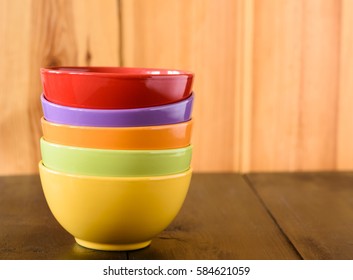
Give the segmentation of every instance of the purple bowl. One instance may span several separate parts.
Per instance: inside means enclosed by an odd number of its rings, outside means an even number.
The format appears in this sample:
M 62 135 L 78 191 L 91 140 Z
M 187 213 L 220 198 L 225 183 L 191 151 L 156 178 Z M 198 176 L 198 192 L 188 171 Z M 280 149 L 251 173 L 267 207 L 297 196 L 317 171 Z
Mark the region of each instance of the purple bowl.
M 160 106 L 129 109 L 92 109 L 78 108 L 59 105 L 46 100 L 42 93 L 41 100 L 45 120 L 55 123 L 68 125 L 83 126 L 110 127 L 122 127 L 145 126 L 150 126 L 172 124 L 183 122 L 185 122 L 191 119 L 191 115 L 193 102 L 193 94 L 188 98 L 179 102 L 169 104 Z

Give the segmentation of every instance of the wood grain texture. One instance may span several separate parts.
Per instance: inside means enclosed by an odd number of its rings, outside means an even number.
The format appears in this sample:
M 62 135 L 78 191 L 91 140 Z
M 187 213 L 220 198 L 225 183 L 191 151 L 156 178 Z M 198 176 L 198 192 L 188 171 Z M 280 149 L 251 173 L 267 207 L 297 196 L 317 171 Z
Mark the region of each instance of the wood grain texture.
M 231 174 L 194 174 L 191 183 L 190 189 L 181 212 L 168 228 L 154 239 L 149 247 L 144 249 L 130 252 L 106 252 L 90 250 L 76 245 L 72 236 L 60 227 L 52 215 L 45 201 L 38 176 L 14 176 L 0 177 L 0 259 L 148 259 L 296 259 L 301 258 L 280 230 L 251 188 L 247 184 L 241 175 Z
M 38 141 L 41 134 L 39 120 L 42 114 L 39 101 L 41 89 L 39 71 L 40 66 L 67 65 L 114 65 L 158 67 L 187 69 L 195 72 L 195 94 L 193 142 L 194 147 L 193 166 L 195 171 L 257 171 L 344 170 L 353 169 L 353 133 L 351 106 L 353 99 L 353 64 L 351 59 L 353 47 L 352 0 L 168 0 L 74 0 L 1 0 L 0 8 L 0 174 L 14 174 L 37 173 L 37 163 L 40 158 Z
M 339 112 L 339 104 L 351 90 L 349 78 L 340 78 L 340 72 L 344 69 L 347 77 L 351 73 L 349 65 L 342 66 L 350 51 L 349 42 L 353 36 L 349 28 L 349 22 L 341 23 L 341 1 L 311 1 L 281 0 L 221 1 L 214 3 L 210 1 L 161 1 L 157 0 L 146 2 L 139 0 L 127 1 L 121 2 L 122 20 L 122 54 L 124 65 L 173 67 L 188 68 L 196 72 L 195 93 L 201 97 L 196 99 L 194 117 L 196 125 L 194 133 L 195 154 L 194 163 L 195 170 L 208 171 L 230 170 L 246 172 L 250 170 L 266 171 L 333 170 L 340 168 L 337 164 L 339 154 L 336 149 L 349 149 L 346 133 L 348 114 Z M 341 36 L 343 28 L 348 29 Z M 221 95 L 213 95 L 216 90 Z M 346 11 L 346 22 L 349 17 Z M 342 135 L 338 136 L 338 129 Z
M 252 127 L 251 159 L 250 170 L 290 170 L 332 170 L 336 168 L 336 141 L 338 90 L 340 25 L 340 2 L 335 0 L 329 1 L 312 0 L 314 1 L 279 1 L 255 1 L 254 32 L 254 65 Z
M 341 170 L 351 170 L 353 167 L 353 133 L 352 116 L 353 108 L 352 110 L 353 100 L 353 59 L 352 61 L 353 53 L 353 1 L 349 0 L 343 0 L 341 10 L 341 21 L 340 54 L 339 85 L 339 102 L 337 110 L 338 117 L 337 146 L 337 168 Z
M 23 46 L 29 46 L 31 41 L 30 32 L 30 23 L 31 19 L 28 10 L 31 10 L 30 1 L 14 0 L 16 1 L 0 1 L 0 89 L 0 174 L 4 174 L 19 171 L 35 172 L 34 163 L 35 159 L 39 159 L 38 150 L 33 147 L 28 141 L 32 141 L 32 125 L 34 121 L 29 109 L 33 106 L 30 95 L 28 94 L 29 86 L 29 69 L 31 52 L 29 48 Z
M 210 171 L 233 171 L 236 160 L 234 138 L 239 128 L 234 118 L 238 113 L 235 109 L 237 98 L 235 94 L 236 48 L 237 20 L 237 1 L 169 0 L 171 1 L 157 0 L 148 1 L 140 0 L 121 0 L 122 28 L 122 48 L 123 66 L 161 67 L 191 70 L 196 73 L 194 86 L 195 96 L 195 104 L 193 112 L 193 117 L 195 121 L 193 137 L 194 150 L 193 165 L 195 170 Z
M 46 66 L 75 65 L 119 65 L 119 24 L 117 20 L 118 9 L 117 0 L 106 0 L 102 6 L 98 1 L 39 0 L 35 1 L 6 0 L 0 2 L 0 11 L 2 15 L 0 19 L 0 56 L 1 60 L 0 75 L 0 113 L 0 174 L 38 173 L 37 165 L 40 158 L 39 139 L 41 135 L 40 122 L 42 112 L 39 98 L 41 91 L 39 68 Z
M 181 212 L 171 226 L 154 240 L 148 249 L 128 253 L 129 259 L 297 259 L 301 258 L 278 228 L 270 216 L 241 176 L 237 174 L 219 174 L 215 175 L 205 174 L 194 174 L 192 180 L 189 192 Z
M 235 119 L 236 127 L 233 140 L 234 149 L 233 158 L 234 162 L 233 167 L 233 171 L 242 171 L 244 172 L 250 170 L 252 118 L 253 78 L 253 48 L 254 36 L 253 32 L 254 12 L 254 0 L 249 0 L 247 1 L 239 0 L 237 2 L 237 17 L 236 27 L 237 25 L 236 39 L 237 45 L 236 50 L 235 93 Z
M 86 249 L 75 244 L 74 239 L 60 227 L 52 215 L 45 201 L 38 175 L 0 177 L 0 259 L 219 259 L 348 259 L 353 260 L 353 226 L 352 222 L 353 212 L 353 172 L 349 173 L 278 173 L 246 174 L 246 180 L 239 174 L 194 174 L 187 198 L 181 211 L 175 220 L 167 229 L 154 239 L 150 247 L 132 252 L 103 252 Z
M 353 259 L 353 225 L 352 221 L 353 213 L 353 173 L 316 173 L 270 174 L 251 174 L 247 176 L 265 205 L 283 231 L 304 259 Z

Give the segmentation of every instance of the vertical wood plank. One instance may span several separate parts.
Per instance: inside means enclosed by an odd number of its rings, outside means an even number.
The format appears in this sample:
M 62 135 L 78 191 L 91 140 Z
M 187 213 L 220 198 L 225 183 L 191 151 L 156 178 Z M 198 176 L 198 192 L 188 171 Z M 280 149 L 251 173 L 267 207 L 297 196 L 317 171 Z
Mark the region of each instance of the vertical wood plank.
M 339 62 L 340 22 L 340 14 L 341 8 L 340 1 L 333 0 L 327 1 L 316 0 L 314 1 L 303 1 L 304 15 L 303 22 L 304 26 L 303 37 L 302 76 L 302 83 L 300 95 L 300 110 L 298 152 L 298 170 L 332 170 L 336 168 L 336 147 L 338 88 Z
M 121 0 L 122 16 L 122 44 L 123 62 L 125 66 L 134 66 L 176 68 L 191 70 L 196 73 L 194 86 L 195 94 L 195 102 L 193 117 L 195 121 L 193 142 L 194 146 L 193 166 L 196 171 L 233 171 L 235 153 L 234 133 L 238 129 L 235 119 L 235 104 L 236 100 L 235 91 L 236 43 L 237 1 L 172 0 L 168 1 L 160 0 L 145 1 L 141 0 Z
M 37 173 L 37 162 L 40 157 L 38 141 L 41 134 L 39 120 L 42 114 L 39 99 L 41 88 L 38 69 L 42 66 L 53 65 L 115 65 L 161 67 L 189 69 L 196 73 L 194 89 L 196 93 L 194 113 L 195 124 L 193 142 L 195 147 L 193 163 L 195 171 L 279 171 L 352 169 L 353 165 L 351 110 L 353 84 L 351 79 L 353 68 L 351 59 L 353 39 L 352 24 L 352 0 L 314 0 L 310 1 L 298 0 L 237 0 L 233 1 L 191 0 L 148 0 L 86 0 L 40 0 L 36 1 L 2 0 L 0 7 L 0 174 Z
M 338 1 L 297 1 L 293 0 L 277 1 L 255 1 L 254 45 L 253 118 L 251 156 L 251 165 L 250 169 L 259 171 L 286 170 L 292 171 L 296 170 L 335 169 L 337 117 L 338 66 L 340 5 Z
M 296 163 L 299 106 L 301 59 L 302 6 L 300 1 L 280 1 L 255 1 L 254 32 L 253 99 L 253 113 L 250 170 L 295 169 Z
M 30 1 L 13 0 L 15 1 L 0 1 L 0 110 L 1 114 L 0 121 L 0 174 L 8 174 L 17 170 L 26 171 L 34 171 L 32 164 L 33 158 L 38 158 L 38 150 L 34 149 L 28 142 L 32 132 L 28 115 L 28 109 L 33 105 L 29 103 L 27 92 L 29 83 L 28 68 L 30 60 L 30 51 L 28 47 L 30 40 Z
M 352 115 L 353 109 L 353 59 L 352 61 L 353 53 L 353 1 L 349 0 L 342 0 L 341 39 L 340 49 L 339 90 L 339 105 L 338 110 L 337 153 L 337 168 L 341 170 L 353 169 L 353 119 Z
M 39 139 L 41 135 L 40 124 L 40 119 L 42 112 L 39 98 L 41 91 L 39 68 L 45 66 L 74 65 L 119 65 L 119 48 L 118 39 L 119 29 L 117 1 L 113 0 L 100 1 L 94 0 L 87 1 L 81 0 L 76 1 L 58 0 L 18 1 L 6 0 L 1 2 L 0 35 L 1 40 L 0 49 L 1 64 L 0 71 L 0 101 L 0 109 L 1 113 L 0 124 L 0 174 L 37 173 L 37 164 L 40 158 Z
M 253 41 L 254 1 L 252 0 L 245 1 L 241 0 L 237 0 L 236 3 L 237 22 L 236 23 L 236 57 L 235 62 L 236 66 L 235 71 L 235 103 L 234 107 L 235 112 L 234 119 L 235 125 L 233 141 L 234 148 L 233 157 L 233 171 L 237 171 L 246 172 L 250 170 L 251 140 L 252 103 L 253 79 Z
M 120 43 L 119 6 L 117 0 L 106 0 L 102 1 L 96 0 L 77 0 L 71 1 L 73 5 L 74 21 L 75 36 L 77 44 L 78 62 L 76 64 L 86 66 L 120 66 Z

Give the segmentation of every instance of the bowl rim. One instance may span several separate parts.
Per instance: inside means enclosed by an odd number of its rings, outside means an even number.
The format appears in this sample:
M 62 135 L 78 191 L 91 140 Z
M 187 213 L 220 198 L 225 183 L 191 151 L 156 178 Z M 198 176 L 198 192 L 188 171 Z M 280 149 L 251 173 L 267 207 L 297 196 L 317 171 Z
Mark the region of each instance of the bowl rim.
M 163 78 L 161 79 L 170 78 L 184 78 L 193 79 L 194 73 L 190 71 L 181 70 L 177 69 L 157 68 L 132 67 L 128 67 L 98 66 L 54 66 L 52 67 L 44 67 L 40 68 L 41 75 L 42 74 L 71 75 L 76 76 L 87 76 L 108 77 L 112 77 L 120 79 L 136 79 Z M 112 70 L 121 70 L 122 72 L 117 72 Z M 87 70 L 93 70 L 91 71 L 82 71 L 86 69 Z
M 92 153 L 92 152 L 101 154 L 124 155 L 136 155 L 140 154 L 159 155 L 171 155 L 182 152 L 192 151 L 193 149 L 193 145 L 191 144 L 185 147 L 179 148 L 168 149 L 154 150 L 125 150 L 107 149 L 91 148 L 87 148 L 75 146 L 71 146 L 55 143 L 45 140 L 43 136 L 40 139 L 40 143 L 50 147 L 50 146 L 55 148 L 68 150 L 75 151 L 81 151 L 87 153 Z
M 41 123 L 52 127 L 68 127 L 72 129 L 87 130 L 97 130 L 118 131 L 141 131 L 160 130 L 164 130 L 176 128 L 180 126 L 189 126 L 194 124 L 194 122 L 192 118 L 184 122 L 175 123 L 171 124 L 156 125 L 144 126 L 135 126 L 123 127 L 119 127 L 105 126 L 107 127 L 101 126 L 83 126 L 67 124 L 59 123 L 55 123 L 48 120 L 47 121 L 43 115 L 41 118 Z
M 130 114 L 136 112 L 146 112 L 166 110 L 169 108 L 176 106 L 186 106 L 186 104 L 191 103 L 193 106 L 194 98 L 194 92 L 192 91 L 188 97 L 182 100 L 171 103 L 159 105 L 147 107 L 134 108 L 116 109 L 91 108 L 75 107 L 58 104 L 51 101 L 47 99 L 43 91 L 40 96 L 42 106 L 45 105 L 45 106 L 67 111 L 76 111 L 87 113 L 119 113 L 121 114 L 126 113 Z
M 44 165 L 42 160 L 40 160 L 38 165 L 39 169 L 41 169 L 48 173 L 56 174 L 56 175 L 68 177 L 76 179 L 90 180 L 101 181 L 155 181 L 172 179 L 181 177 L 186 176 L 190 174 L 192 174 L 193 171 L 192 167 L 182 172 L 166 175 L 153 176 L 131 177 L 101 176 L 92 176 L 88 175 L 72 174 L 53 170 L 49 168 Z
M 41 126 L 43 134 L 43 138 L 49 142 L 65 145 L 89 148 L 107 149 L 128 150 L 154 150 L 179 148 L 188 146 L 191 142 L 193 123 L 192 118 L 189 121 L 163 125 L 141 126 L 119 127 L 87 126 L 64 124 L 57 123 L 49 121 L 42 117 L 41 120 Z

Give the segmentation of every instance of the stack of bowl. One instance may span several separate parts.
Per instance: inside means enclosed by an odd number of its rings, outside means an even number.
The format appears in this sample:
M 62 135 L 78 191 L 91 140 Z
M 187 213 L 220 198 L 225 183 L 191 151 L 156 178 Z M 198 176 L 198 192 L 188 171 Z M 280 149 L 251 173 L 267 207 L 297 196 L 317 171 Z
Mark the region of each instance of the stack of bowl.
M 39 167 L 43 190 L 48 204 L 54 216 L 65 229 L 75 237 L 77 243 L 85 247 L 102 250 L 133 250 L 148 246 L 153 238 L 166 228 L 176 216 L 182 205 L 188 190 L 192 172 L 190 166 L 192 148 L 190 144 L 192 125 L 191 115 L 193 100 L 192 85 L 193 73 L 176 70 L 112 67 L 55 67 L 41 69 L 41 76 L 44 90 L 41 99 L 44 116 L 41 120 L 43 135 L 40 141 L 42 157 Z

